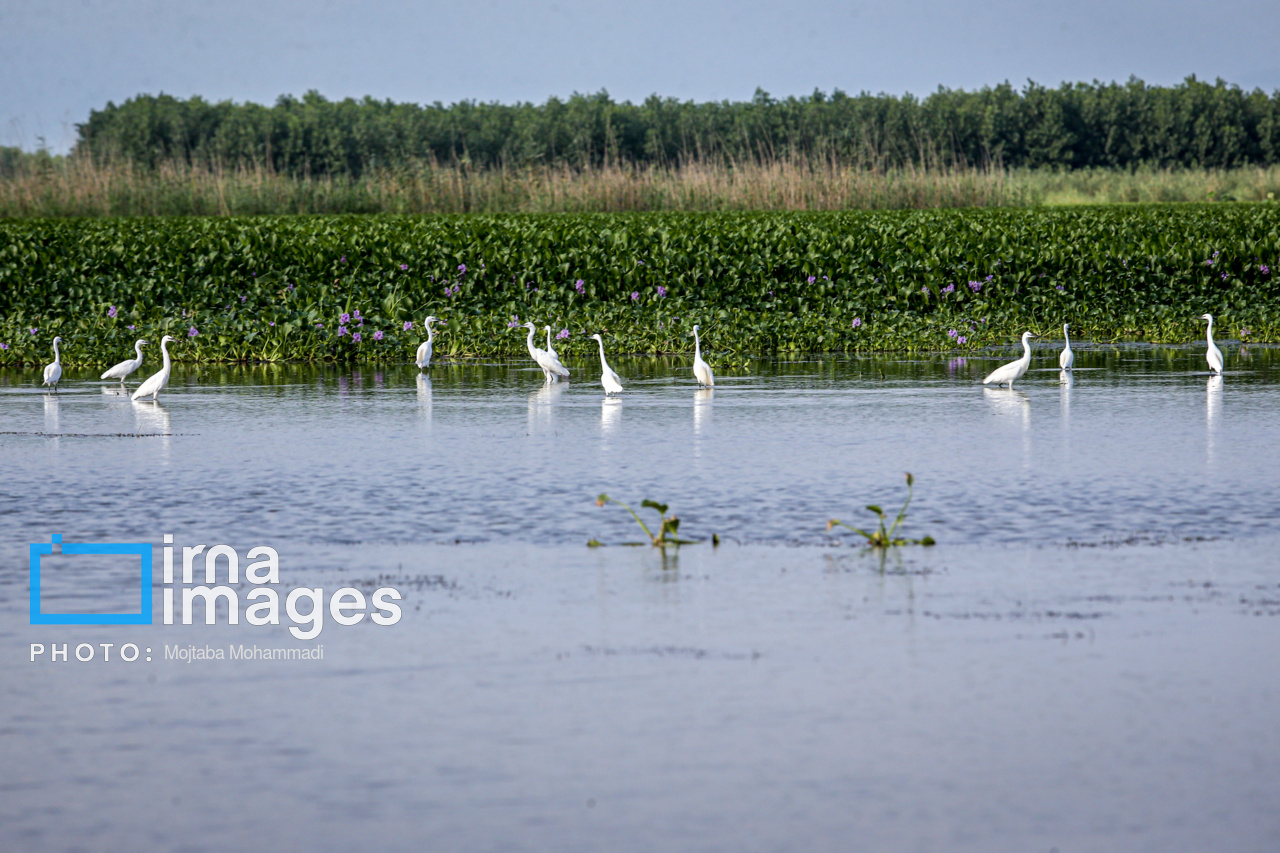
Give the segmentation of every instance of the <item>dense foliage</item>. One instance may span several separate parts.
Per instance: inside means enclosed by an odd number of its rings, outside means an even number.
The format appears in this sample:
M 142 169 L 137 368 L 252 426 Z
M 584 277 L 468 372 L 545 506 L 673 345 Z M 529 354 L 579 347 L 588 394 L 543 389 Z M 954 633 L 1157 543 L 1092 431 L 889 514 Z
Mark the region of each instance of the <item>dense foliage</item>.
M 1054 90 L 1030 82 L 1020 91 L 1007 83 L 973 92 L 942 89 L 925 97 L 836 93 L 778 100 L 759 90 L 752 101 L 696 103 L 652 96 L 640 104 L 614 102 L 606 93 L 512 105 L 469 103 L 419 105 L 371 99 L 331 101 L 312 91 L 301 98 L 282 96 L 273 106 L 144 95 L 94 111 L 79 129 L 78 152 L 152 167 L 171 161 L 225 167 L 266 166 L 286 175 L 350 175 L 425 162 L 466 164 L 477 168 L 567 165 L 577 168 L 608 163 L 679 165 L 691 162 L 736 163 L 816 158 L 864 168 L 937 167 L 1224 167 L 1280 164 L 1280 93 L 1248 92 L 1220 80 L 1212 85 L 1191 77 L 1175 87 L 1150 86 L 1142 82 L 1063 84 Z
M 566 353 L 591 355 L 590 332 L 604 332 L 611 353 L 690 351 L 689 328 L 700 322 L 707 346 L 718 353 L 968 348 L 1010 342 L 1026 327 L 1049 333 L 1069 321 L 1080 337 L 1186 341 L 1201 335 L 1200 313 L 1213 312 L 1223 333 L 1254 340 L 1280 339 L 1280 207 L 1270 204 L 1192 206 L 861 213 L 107 219 L 103 220 L 0 220 L 0 364 L 47 362 L 50 339 L 60 333 L 68 362 L 101 363 L 124 358 L 135 337 L 180 336 L 179 359 L 408 360 L 422 335 L 421 320 L 428 312 L 444 319 L 435 352 L 447 355 L 519 354 L 524 348 L 523 331 L 512 327 L 527 319 L 567 331 L 556 347 Z

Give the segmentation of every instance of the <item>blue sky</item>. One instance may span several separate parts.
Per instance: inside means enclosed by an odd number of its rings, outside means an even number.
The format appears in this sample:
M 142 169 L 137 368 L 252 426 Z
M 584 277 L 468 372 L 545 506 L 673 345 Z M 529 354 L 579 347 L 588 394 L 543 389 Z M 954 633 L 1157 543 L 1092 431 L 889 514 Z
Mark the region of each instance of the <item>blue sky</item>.
M 958 3 L 929 0 L 886 2 L 636 0 L 615 4 L 577 0 L 422 2 L 123 0 L 0 0 L 0 144 L 66 149 L 91 109 L 144 92 L 270 103 L 279 95 L 316 89 L 331 98 L 369 95 L 401 101 L 544 101 L 548 96 L 607 90 L 617 99 L 640 100 L 653 93 L 691 100 L 749 99 L 758 85 L 776 96 L 811 93 L 814 89 L 926 94 L 940 86 L 974 88 L 1007 80 L 1019 86 L 1029 78 L 1047 85 L 1080 80 L 1124 80 L 1134 74 L 1152 83 L 1173 84 L 1190 74 L 1272 92 L 1280 88 L 1280 3 L 1275 0 L 1204 0 Z

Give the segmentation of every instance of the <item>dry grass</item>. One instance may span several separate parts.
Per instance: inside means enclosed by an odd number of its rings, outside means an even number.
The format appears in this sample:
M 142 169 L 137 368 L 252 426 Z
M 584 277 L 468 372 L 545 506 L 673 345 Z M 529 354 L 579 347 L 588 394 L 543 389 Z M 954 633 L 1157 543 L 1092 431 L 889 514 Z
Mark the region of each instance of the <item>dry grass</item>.
M 0 217 L 152 215 L 219 215 L 380 212 L 401 213 L 898 209 L 1056 204 L 1269 199 L 1280 193 L 1280 167 L 1222 170 L 1086 170 L 1067 172 L 1020 170 L 863 170 L 831 162 L 787 161 L 734 165 L 698 164 L 677 168 L 614 165 L 581 170 L 558 167 L 514 170 L 480 170 L 432 164 L 382 171 L 356 179 L 324 177 L 293 178 L 261 168 L 232 170 L 171 164 L 149 172 L 126 163 L 96 164 L 87 159 L 55 158 L 20 167 L 0 176 Z

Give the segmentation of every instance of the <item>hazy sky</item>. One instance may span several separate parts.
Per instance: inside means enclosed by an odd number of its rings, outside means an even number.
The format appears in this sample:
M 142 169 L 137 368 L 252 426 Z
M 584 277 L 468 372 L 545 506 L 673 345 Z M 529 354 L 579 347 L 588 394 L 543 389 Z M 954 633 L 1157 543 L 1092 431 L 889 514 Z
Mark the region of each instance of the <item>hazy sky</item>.
M 623 3 L 566 0 L 445 2 L 312 0 L 0 0 L 0 143 L 65 150 L 91 109 L 144 92 L 271 103 L 278 95 L 316 89 L 330 98 L 367 95 L 401 101 L 543 101 L 550 96 L 607 89 L 616 99 L 640 100 L 653 93 L 692 100 L 749 99 L 758 85 L 776 96 L 833 90 L 926 94 L 937 87 L 974 88 L 1007 80 L 1020 86 L 1029 78 L 1051 86 L 1066 80 L 1124 80 L 1134 74 L 1152 83 L 1172 84 L 1193 73 L 1210 81 L 1218 76 L 1247 88 L 1280 89 L 1280 0 L 1126 0 L 949 2 L 917 0 L 890 2 L 635 0 Z

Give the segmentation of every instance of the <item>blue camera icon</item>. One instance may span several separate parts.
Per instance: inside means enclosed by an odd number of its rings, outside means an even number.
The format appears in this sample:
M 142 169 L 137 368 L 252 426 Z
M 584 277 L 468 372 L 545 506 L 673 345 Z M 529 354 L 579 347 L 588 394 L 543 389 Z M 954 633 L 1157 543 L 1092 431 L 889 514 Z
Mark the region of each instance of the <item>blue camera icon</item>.
M 87 544 L 63 543 L 61 534 L 53 534 L 50 543 L 30 543 L 30 623 L 48 625 L 152 625 L 152 545 L 148 543 L 121 543 Z M 41 557 L 55 554 L 54 546 L 59 546 L 61 555 L 138 556 L 141 562 L 139 611 L 135 613 L 43 613 L 41 605 Z

